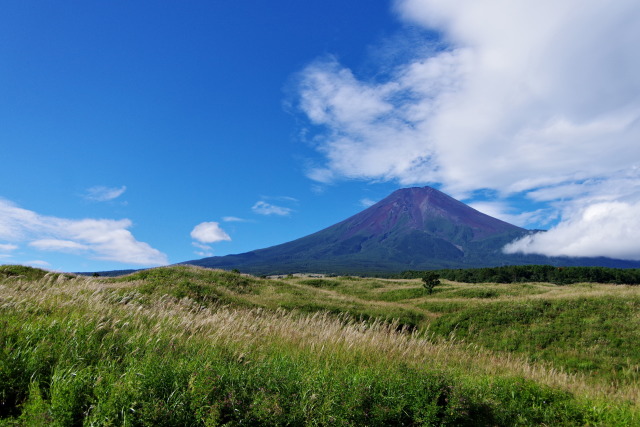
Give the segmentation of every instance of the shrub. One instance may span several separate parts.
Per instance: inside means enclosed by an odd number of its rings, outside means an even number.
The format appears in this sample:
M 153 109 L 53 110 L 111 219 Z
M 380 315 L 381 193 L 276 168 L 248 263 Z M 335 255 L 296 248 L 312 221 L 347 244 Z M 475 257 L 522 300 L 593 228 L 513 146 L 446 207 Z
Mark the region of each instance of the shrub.
M 424 288 L 426 289 L 429 294 L 432 294 L 435 286 L 440 285 L 439 275 L 437 273 L 428 271 L 423 273 L 421 278 L 423 283 Z

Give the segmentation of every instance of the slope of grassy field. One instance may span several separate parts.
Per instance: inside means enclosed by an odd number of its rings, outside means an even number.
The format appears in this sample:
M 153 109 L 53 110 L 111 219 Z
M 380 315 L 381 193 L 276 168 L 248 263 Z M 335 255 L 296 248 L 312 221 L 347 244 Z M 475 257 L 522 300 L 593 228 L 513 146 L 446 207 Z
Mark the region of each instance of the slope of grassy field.
M 592 284 L 560 286 L 542 283 L 482 284 L 442 283 L 429 295 L 418 280 L 393 280 L 355 277 L 263 279 L 229 272 L 191 267 L 171 267 L 148 270 L 117 278 L 80 277 L 15 266 L 0 266 L 0 425 L 550 425 L 640 425 L 640 287 Z

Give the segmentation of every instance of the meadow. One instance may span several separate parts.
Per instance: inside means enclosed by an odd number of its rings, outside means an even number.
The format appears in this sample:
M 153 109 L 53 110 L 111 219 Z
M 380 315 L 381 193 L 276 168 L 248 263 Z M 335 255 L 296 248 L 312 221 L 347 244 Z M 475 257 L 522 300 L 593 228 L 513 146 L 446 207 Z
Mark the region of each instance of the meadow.
M 430 295 L 418 280 L 350 277 L 306 277 L 260 278 L 231 272 L 182 266 L 152 269 L 117 278 L 86 277 L 15 266 L 0 266 L 0 426 L 43 425 L 205 425 L 629 425 L 640 425 L 640 286 L 585 283 L 558 285 L 548 283 L 470 284 L 443 280 Z

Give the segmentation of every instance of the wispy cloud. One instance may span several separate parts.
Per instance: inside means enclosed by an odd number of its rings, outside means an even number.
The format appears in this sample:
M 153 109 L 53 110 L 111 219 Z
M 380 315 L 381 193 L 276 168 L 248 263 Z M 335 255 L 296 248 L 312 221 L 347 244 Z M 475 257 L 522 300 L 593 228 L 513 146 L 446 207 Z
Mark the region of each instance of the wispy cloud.
M 252 207 L 252 212 L 262 215 L 267 215 L 287 216 L 291 214 L 292 210 L 291 208 L 279 206 L 262 201 L 257 201 Z
M 375 204 L 377 202 L 369 198 L 364 198 L 360 200 L 360 202 L 361 206 L 365 207 L 369 207 Z
M 284 202 L 297 203 L 299 202 L 299 200 L 293 197 L 289 196 L 264 196 L 263 195 L 264 199 L 282 201 Z
M 81 252 L 85 251 L 90 250 L 90 246 L 73 241 L 69 240 L 53 239 L 43 239 L 39 240 L 36 240 L 29 243 L 29 246 L 33 247 L 40 250 L 62 252 Z
M 12 258 L 13 255 L 11 253 L 17 249 L 18 249 L 18 246 L 13 244 L 0 244 L 0 259 L 3 259 Z
M 459 198 L 481 189 L 493 189 L 499 200 L 518 193 L 548 204 L 557 214 L 562 213 L 563 222 L 549 232 L 532 238 L 539 253 L 555 254 L 551 237 L 569 236 L 569 230 L 579 230 L 597 242 L 603 226 L 616 236 L 621 223 L 613 221 L 613 214 L 623 216 L 630 209 L 640 218 L 640 160 L 640 56 L 635 54 L 640 40 L 640 3 L 633 0 L 621 0 L 612 5 L 593 0 L 569 0 L 561 2 L 530 0 L 511 2 L 488 0 L 463 0 L 452 2 L 432 0 L 397 0 L 394 9 L 404 21 L 442 34 L 434 48 L 415 50 L 413 57 L 377 79 L 359 77 L 332 57 L 321 58 L 301 71 L 298 88 L 299 106 L 319 132 L 314 140 L 325 161 L 307 174 L 321 184 L 345 178 L 398 181 L 403 184 L 440 183 L 443 190 Z M 609 203 L 621 202 L 625 207 L 610 204 L 605 211 L 612 220 L 586 221 L 583 214 L 602 208 L 603 198 Z M 614 181 L 625 181 L 624 191 L 618 189 L 614 200 L 606 193 Z M 620 253 L 605 245 L 593 245 L 601 255 L 612 256 Z M 588 240 L 578 239 L 585 253 L 590 253 Z M 523 224 L 536 215 L 535 211 L 530 218 L 519 218 Z
M 515 211 L 513 207 L 507 203 L 502 201 L 483 201 L 470 203 L 469 206 L 483 213 L 506 222 L 522 227 L 529 227 L 533 225 L 540 226 L 545 226 L 557 221 L 559 219 L 559 215 L 554 208 L 544 208 L 523 212 Z
M 87 200 L 95 201 L 99 202 L 110 201 L 115 199 L 122 195 L 126 190 L 126 186 L 119 187 L 115 187 L 95 186 L 87 189 L 85 196 Z
M 13 244 L 0 244 L 0 252 L 10 252 L 15 250 L 18 249 L 18 246 Z
M 29 266 L 42 268 L 46 268 L 51 266 L 51 264 L 46 261 L 42 260 L 30 260 L 32 261 L 27 261 L 24 263 L 22 264 Z
M 75 220 L 43 215 L 20 207 L 9 201 L 0 199 L 0 239 L 14 243 L 26 241 L 32 247 L 40 250 L 55 251 L 68 251 L 72 250 L 94 259 L 113 261 L 129 264 L 150 265 L 163 265 L 168 263 L 166 255 L 146 243 L 137 241 L 129 230 L 133 223 L 127 219 L 120 220 L 100 219 L 85 219 Z
M 237 217 L 231 216 L 226 216 L 221 219 L 225 222 L 249 222 L 250 220 L 245 219 Z
M 199 249 L 193 252 L 199 256 L 206 257 L 210 257 L 214 255 L 212 246 L 206 245 L 195 241 L 191 244 L 195 247 Z

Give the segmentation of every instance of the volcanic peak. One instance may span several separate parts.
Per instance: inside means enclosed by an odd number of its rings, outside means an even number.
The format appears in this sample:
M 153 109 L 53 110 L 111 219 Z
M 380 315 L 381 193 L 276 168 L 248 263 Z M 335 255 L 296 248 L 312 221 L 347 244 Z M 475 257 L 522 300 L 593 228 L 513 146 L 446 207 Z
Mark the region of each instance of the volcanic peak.
M 416 230 L 432 230 L 436 224 L 449 223 L 457 227 L 466 227 L 472 230 L 474 239 L 507 232 L 525 232 L 525 230 L 484 214 L 449 196 L 429 186 L 401 189 L 397 190 L 387 197 L 364 211 L 342 222 L 347 226 L 346 238 L 357 234 L 384 235 L 400 228 L 405 231 Z

